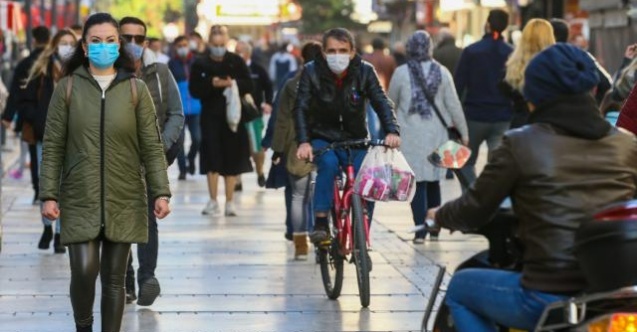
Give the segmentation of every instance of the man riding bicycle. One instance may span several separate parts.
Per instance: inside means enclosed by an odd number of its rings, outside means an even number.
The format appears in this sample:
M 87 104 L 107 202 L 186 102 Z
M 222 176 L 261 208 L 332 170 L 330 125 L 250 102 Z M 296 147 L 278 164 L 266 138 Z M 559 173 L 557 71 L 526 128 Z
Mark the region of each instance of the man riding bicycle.
M 297 155 L 298 159 L 313 160 L 313 149 L 322 149 L 331 143 L 368 137 L 366 118 L 366 102 L 370 102 L 378 116 L 386 133 L 385 144 L 393 149 L 400 146 L 399 129 L 394 111 L 393 103 L 387 97 L 380 84 L 373 66 L 363 60 L 356 53 L 353 35 L 347 30 L 340 27 L 326 32 L 323 37 L 323 48 L 324 56 L 305 65 L 299 84 L 294 112 L 298 146 Z M 328 215 L 333 205 L 332 193 L 335 178 L 340 172 L 340 166 L 347 164 L 347 155 L 342 151 L 330 151 L 317 158 L 316 162 L 318 170 L 314 195 L 315 227 L 310 236 L 311 241 L 316 244 L 327 240 L 329 232 Z M 351 149 L 351 155 L 356 171 L 360 168 L 366 153 L 364 149 Z

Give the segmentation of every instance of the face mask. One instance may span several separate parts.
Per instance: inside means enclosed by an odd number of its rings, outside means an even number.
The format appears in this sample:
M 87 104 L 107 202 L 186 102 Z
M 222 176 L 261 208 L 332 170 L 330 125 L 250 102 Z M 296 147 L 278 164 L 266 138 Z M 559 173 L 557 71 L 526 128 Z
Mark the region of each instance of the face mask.
M 96 67 L 100 69 L 105 69 L 111 67 L 115 63 L 119 56 L 119 43 L 90 43 L 88 46 L 88 57 L 90 62 Z
M 210 47 L 210 51 L 213 56 L 216 57 L 222 57 L 224 56 L 226 52 L 226 48 L 224 47 Z
M 179 56 L 183 58 L 186 58 L 190 52 L 190 49 L 187 47 L 181 47 L 176 50 L 178 51 L 176 51 Z
M 57 52 L 59 56 L 62 60 L 66 60 L 70 58 L 74 53 L 75 49 L 73 46 L 69 45 L 58 45 Z
M 143 47 L 139 45 L 131 43 L 127 43 L 125 47 L 128 53 L 133 57 L 135 61 L 140 60 L 144 51 Z
M 332 72 L 338 75 L 342 73 L 348 68 L 350 60 L 350 54 L 327 54 L 326 58 L 328 66 Z
M 189 42 L 189 46 L 190 50 L 194 51 L 198 50 L 198 45 L 197 41 L 192 40 Z

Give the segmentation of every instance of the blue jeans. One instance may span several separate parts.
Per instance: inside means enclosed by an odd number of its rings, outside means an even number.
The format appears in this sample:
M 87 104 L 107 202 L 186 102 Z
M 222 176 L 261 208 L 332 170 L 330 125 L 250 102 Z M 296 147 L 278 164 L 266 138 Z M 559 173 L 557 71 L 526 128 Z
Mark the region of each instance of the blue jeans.
M 367 122 L 368 130 L 370 134 L 370 138 L 374 140 L 381 139 L 385 139 L 385 133 L 382 127 L 378 116 L 371 105 L 372 104 L 368 104 L 366 114 L 367 112 Z
M 194 161 L 199 150 L 201 143 L 201 136 L 200 115 L 199 114 L 195 115 L 185 115 L 185 122 L 184 131 L 187 127 L 190 134 L 191 140 L 191 145 L 189 151 L 187 155 L 188 164 L 194 165 Z M 179 171 L 183 173 L 187 171 L 185 147 L 182 147 L 177 157 Z
M 315 162 L 317 166 L 317 172 L 316 183 L 313 201 L 314 209 L 315 213 L 327 213 L 332 209 L 334 196 L 333 198 L 334 181 L 337 176 L 342 174 L 341 167 L 345 168 L 348 163 L 348 158 L 346 150 L 331 150 L 316 158 Z M 351 155 L 355 171 L 357 173 L 368 151 L 360 149 L 352 149 Z M 322 149 L 330 144 L 325 140 L 312 140 L 311 144 L 314 150 Z
M 61 232 L 61 224 L 59 220 L 60 219 L 54 220 L 50 220 L 42 216 L 41 220 L 44 226 L 52 226 L 55 221 L 55 226 L 54 233 L 56 234 L 60 234 Z M 42 163 L 43 149 L 43 143 L 41 142 L 37 142 L 36 147 L 37 161 L 37 165 L 41 165 Z M 40 208 L 42 209 L 44 202 L 40 202 Z M 41 167 L 38 167 L 38 170 L 41 170 Z
M 457 272 L 452 278 L 447 293 L 446 303 L 449 307 L 458 332 L 497 332 L 496 323 L 506 327 L 532 331 L 538 322 L 546 306 L 552 303 L 567 299 L 567 296 L 549 294 L 524 288 L 521 284 L 521 274 L 515 272 L 486 269 L 468 269 Z

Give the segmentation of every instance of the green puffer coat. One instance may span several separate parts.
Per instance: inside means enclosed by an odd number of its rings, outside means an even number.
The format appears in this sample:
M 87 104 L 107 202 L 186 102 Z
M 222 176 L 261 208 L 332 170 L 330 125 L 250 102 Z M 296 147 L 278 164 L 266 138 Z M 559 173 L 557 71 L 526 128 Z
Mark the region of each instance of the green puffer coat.
M 104 94 L 99 85 L 84 67 L 80 67 L 73 74 L 71 100 L 66 100 L 67 77 L 60 80 L 54 92 L 49 106 L 43 145 L 43 159 L 40 178 L 40 200 L 58 200 L 61 212 L 62 243 L 66 244 L 86 242 L 97 238 L 103 230 L 106 238 L 112 242 L 133 243 L 146 243 L 148 238 L 148 211 L 146 183 L 150 186 L 150 199 L 170 195 L 166 163 L 153 102 L 146 86 L 140 79 L 136 81 L 138 101 L 136 109 L 133 105 L 131 74 L 121 70 Z

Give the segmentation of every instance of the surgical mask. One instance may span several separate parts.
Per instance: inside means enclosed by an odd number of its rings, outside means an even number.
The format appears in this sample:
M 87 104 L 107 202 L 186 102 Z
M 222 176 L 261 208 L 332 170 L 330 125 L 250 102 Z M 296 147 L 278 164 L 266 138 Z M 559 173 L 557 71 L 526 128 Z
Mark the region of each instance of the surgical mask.
M 198 43 L 197 42 L 197 41 L 192 40 L 189 42 L 189 46 L 190 50 L 195 51 L 197 51 L 199 47 Z
M 212 46 L 210 49 L 211 54 L 215 57 L 222 57 L 225 55 L 226 51 L 226 47 L 217 47 Z
M 350 54 L 327 54 L 326 58 L 328 66 L 333 73 L 339 75 L 345 71 L 348 68 L 350 60 Z
M 89 43 L 88 46 L 88 57 L 90 62 L 96 67 L 100 69 L 106 69 L 112 66 L 116 61 L 119 57 L 119 43 Z
M 141 59 L 144 51 L 144 47 L 141 46 L 133 43 L 127 43 L 125 47 L 127 51 L 134 59 L 136 61 Z
M 66 60 L 70 58 L 74 53 L 75 49 L 73 46 L 69 45 L 58 45 L 57 50 L 57 52 L 59 56 L 62 60 Z
M 183 58 L 186 58 L 190 52 L 190 51 L 189 47 L 180 47 L 179 49 L 178 47 L 176 51 L 179 56 Z

